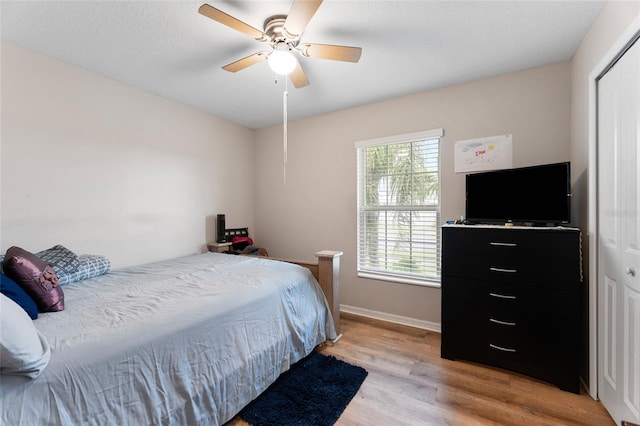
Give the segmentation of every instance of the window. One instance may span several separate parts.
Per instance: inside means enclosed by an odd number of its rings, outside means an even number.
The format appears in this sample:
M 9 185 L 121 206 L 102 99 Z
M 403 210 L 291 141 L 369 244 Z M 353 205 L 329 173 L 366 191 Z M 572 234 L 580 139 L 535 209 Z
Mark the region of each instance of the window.
M 358 168 L 358 276 L 413 284 L 440 285 L 440 231 L 439 138 L 444 134 L 442 129 L 428 131 L 375 140 L 356 142 Z

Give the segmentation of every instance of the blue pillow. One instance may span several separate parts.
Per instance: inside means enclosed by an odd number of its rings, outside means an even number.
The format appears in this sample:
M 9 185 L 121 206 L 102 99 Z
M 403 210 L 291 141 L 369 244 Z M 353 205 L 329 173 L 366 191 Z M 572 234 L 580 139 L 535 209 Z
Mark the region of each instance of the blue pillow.
M 21 287 L 10 278 L 4 274 L 0 274 L 0 292 L 12 300 L 26 311 L 27 314 L 33 319 L 38 319 L 38 310 L 35 302 Z

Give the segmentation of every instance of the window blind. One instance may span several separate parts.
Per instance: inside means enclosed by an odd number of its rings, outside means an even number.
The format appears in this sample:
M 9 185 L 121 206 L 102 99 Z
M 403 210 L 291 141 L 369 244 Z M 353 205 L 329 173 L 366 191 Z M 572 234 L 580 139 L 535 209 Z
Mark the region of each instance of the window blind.
M 439 143 L 442 129 L 437 130 L 356 143 L 358 167 L 358 272 L 360 276 L 421 284 L 440 283 L 440 235 L 439 230 L 440 214 Z

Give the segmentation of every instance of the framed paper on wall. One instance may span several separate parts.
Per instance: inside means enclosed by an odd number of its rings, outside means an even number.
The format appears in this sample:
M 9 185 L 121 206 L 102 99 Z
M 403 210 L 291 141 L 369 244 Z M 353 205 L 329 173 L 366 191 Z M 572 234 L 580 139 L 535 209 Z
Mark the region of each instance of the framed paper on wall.
M 455 173 L 504 169 L 512 167 L 512 134 L 456 141 L 454 148 Z

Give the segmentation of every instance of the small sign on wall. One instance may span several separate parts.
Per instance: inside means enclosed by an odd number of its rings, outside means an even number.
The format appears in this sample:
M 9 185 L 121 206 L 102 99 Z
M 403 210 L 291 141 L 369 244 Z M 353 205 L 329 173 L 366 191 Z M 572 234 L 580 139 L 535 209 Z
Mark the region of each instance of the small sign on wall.
M 512 134 L 464 140 L 456 142 L 454 148 L 455 173 L 503 169 L 512 168 Z

